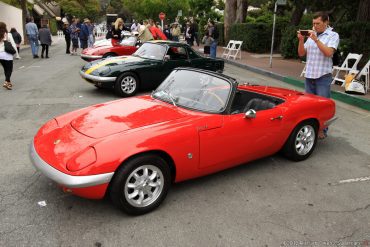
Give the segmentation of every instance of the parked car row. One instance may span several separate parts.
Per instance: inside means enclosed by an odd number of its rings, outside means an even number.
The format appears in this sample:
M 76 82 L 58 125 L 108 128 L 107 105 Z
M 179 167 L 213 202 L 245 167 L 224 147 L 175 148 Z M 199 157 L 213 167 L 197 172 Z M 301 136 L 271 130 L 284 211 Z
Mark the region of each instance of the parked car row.
M 91 106 L 56 117 L 41 127 L 32 141 L 30 154 L 35 167 L 62 187 L 64 191 L 86 198 L 97 199 L 109 196 L 114 204 L 128 214 L 138 215 L 150 212 L 160 205 L 166 196 L 171 184 L 209 174 L 273 154 L 280 151 L 288 158 L 295 161 L 300 161 L 308 158 L 314 150 L 317 142 L 318 132 L 330 125 L 335 119 L 335 103 L 330 99 L 286 89 L 246 84 L 239 84 L 236 80 L 221 73 L 224 68 L 224 60 L 207 58 L 198 54 L 186 44 L 166 41 L 151 41 L 143 44 L 130 56 L 107 57 L 90 62 L 83 66 L 80 73 L 83 78 L 97 87 L 112 88 L 119 95 L 127 98 Z M 109 48 L 97 45 L 94 49 L 102 49 L 101 55 L 112 53 L 114 49 L 119 49 L 113 45 Z M 150 95 L 133 96 L 138 90 L 155 89 Z M 86 50 L 92 56 L 82 58 L 91 60 L 95 59 L 91 50 Z M 136 48 L 136 44 L 132 43 L 129 47 Z

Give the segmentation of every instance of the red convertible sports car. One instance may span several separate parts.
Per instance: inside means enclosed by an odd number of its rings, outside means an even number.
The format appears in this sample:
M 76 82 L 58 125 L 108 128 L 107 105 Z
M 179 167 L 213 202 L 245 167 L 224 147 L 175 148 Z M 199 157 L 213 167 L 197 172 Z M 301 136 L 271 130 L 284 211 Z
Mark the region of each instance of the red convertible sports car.
M 298 161 L 308 158 L 315 149 L 319 132 L 332 123 L 335 118 L 335 103 L 330 99 L 286 89 L 237 83 L 234 79 L 218 73 L 192 68 L 176 68 L 151 95 L 137 96 L 96 105 L 71 112 L 53 119 L 42 126 L 32 141 L 31 150 L 31 158 L 36 168 L 60 185 L 66 191 L 86 198 L 99 199 L 108 195 L 117 206 L 127 213 L 136 215 L 146 213 L 157 207 L 163 201 L 172 182 L 178 182 L 212 173 L 270 155 L 280 151 L 288 158 Z
M 121 42 L 113 43 L 112 45 L 111 39 L 107 40 L 101 41 L 96 42 L 93 47 L 87 48 L 83 50 L 81 54 L 81 58 L 87 61 L 91 61 L 103 58 L 118 56 L 128 55 L 132 55 L 138 48 L 138 43 L 137 37 L 133 36 L 126 36 Z

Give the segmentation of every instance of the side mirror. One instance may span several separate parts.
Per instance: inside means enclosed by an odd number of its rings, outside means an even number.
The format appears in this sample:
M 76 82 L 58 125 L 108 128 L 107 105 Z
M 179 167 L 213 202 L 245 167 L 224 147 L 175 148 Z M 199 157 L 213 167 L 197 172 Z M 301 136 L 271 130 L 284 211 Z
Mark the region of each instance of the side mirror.
M 164 61 L 169 61 L 170 59 L 170 55 L 165 55 L 164 57 Z
M 256 118 L 256 111 L 252 109 L 248 110 L 245 114 L 245 118 L 252 119 Z

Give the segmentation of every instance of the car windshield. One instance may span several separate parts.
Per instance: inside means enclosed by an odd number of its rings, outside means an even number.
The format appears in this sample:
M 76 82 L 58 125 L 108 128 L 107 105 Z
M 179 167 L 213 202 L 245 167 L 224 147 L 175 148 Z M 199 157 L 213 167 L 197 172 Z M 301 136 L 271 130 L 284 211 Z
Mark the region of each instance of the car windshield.
M 188 108 L 205 112 L 216 113 L 222 112 L 226 108 L 231 89 L 231 84 L 226 80 L 216 76 L 213 76 L 209 74 L 196 71 L 186 70 L 176 70 L 172 72 L 152 94 L 152 97 L 180 107 Z
M 159 44 L 147 43 L 145 43 L 132 55 L 156 60 L 163 60 L 166 50 L 166 47 Z
M 136 42 L 136 37 L 130 36 L 129 37 L 125 37 L 122 41 L 121 39 L 120 45 L 127 46 L 135 46 Z

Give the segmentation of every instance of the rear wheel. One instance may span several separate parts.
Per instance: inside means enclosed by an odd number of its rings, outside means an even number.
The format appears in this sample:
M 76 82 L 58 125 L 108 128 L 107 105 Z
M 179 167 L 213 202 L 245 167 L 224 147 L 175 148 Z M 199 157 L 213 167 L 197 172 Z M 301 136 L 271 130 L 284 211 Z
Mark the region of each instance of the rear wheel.
M 114 204 L 119 208 L 125 212 L 132 215 L 139 215 L 147 213 L 159 206 L 166 196 L 170 185 L 171 179 L 170 170 L 168 164 L 163 159 L 155 155 L 147 154 L 138 156 L 122 165 L 117 171 L 111 184 L 110 196 Z
M 311 155 L 315 148 L 317 142 L 318 128 L 317 123 L 312 120 L 306 120 L 297 125 L 289 137 L 282 150 L 283 154 L 288 158 L 295 161 L 301 161 L 307 159 Z
M 118 77 L 115 84 L 115 90 L 116 94 L 122 97 L 127 97 L 135 95 L 137 90 L 138 90 L 139 84 L 139 80 L 137 76 L 133 73 L 129 72 L 125 72 Z

